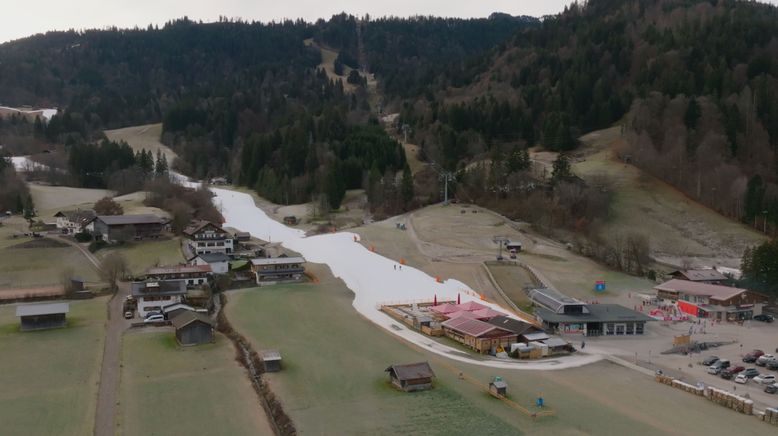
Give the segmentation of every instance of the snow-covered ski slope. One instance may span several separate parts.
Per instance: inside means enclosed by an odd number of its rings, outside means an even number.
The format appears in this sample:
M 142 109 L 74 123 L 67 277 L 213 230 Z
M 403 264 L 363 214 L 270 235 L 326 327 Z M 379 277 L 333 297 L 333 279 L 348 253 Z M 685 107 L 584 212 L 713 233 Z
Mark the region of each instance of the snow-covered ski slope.
M 448 280 L 438 283 L 436 279 L 417 269 L 407 266 L 395 270 L 396 262 L 371 251 L 355 241 L 356 233 L 342 232 L 306 237 L 302 231 L 288 227 L 270 218 L 256 205 L 250 195 L 225 189 L 211 188 L 216 196 L 215 200 L 225 219 L 225 226 L 249 232 L 255 237 L 273 242 L 280 242 L 284 247 L 300 253 L 310 262 L 326 264 L 355 294 L 353 305 L 359 313 L 388 331 L 425 349 L 459 361 L 498 368 L 539 369 L 559 369 L 579 366 L 594 362 L 603 358 L 597 354 L 577 355 L 551 360 L 532 362 L 491 358 L 476 358 L 462 351 L 445 345 L 407 328 L 379 310 L 379 305 L 386 302 L 431 301 L 435 295 L 440 300 L 455 300 L 459 294 L 462 302 L 479 300 L 477 294 L 465 284 L 456 280 Z M 480 300 L 479 302 L 505 312 L 501 307 Z

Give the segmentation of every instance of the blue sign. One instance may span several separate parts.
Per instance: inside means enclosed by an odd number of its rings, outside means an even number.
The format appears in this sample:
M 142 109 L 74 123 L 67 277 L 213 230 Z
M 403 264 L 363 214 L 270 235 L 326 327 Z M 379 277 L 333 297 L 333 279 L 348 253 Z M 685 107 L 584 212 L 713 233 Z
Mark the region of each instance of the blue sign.
M 604 292 L 606 288 L 605 281 L 597 281 L 595 285 L 595 291 L 600 292 Z

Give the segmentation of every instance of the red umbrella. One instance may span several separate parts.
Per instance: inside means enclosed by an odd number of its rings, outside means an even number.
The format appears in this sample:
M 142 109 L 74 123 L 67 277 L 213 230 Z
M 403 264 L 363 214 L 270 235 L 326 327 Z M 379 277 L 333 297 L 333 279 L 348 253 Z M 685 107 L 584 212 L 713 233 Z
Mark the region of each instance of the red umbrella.
M 434 296 L 433 306 L 437 306 L 437 297 L 435 293 Z
M 461 304 L 460 295 L 458 292 L 457 300 L 457 304 Z

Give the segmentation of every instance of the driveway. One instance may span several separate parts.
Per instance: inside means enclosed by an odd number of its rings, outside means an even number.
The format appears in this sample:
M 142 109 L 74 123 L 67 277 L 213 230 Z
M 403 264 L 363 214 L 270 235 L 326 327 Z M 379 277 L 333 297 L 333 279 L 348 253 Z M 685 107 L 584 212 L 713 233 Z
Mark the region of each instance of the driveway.
M 132 321 L 123 319 L 123 303 L 129 293 L 129 283 L 121 282 L 117 292 L 108 303 L 108 318 L 106 322 L 106 334 L 98 395 L 94 432 L 95 436 L 111 436 L 115 434 L 116 420 L 116 413 L 118 405 L 118 395 L 121 372 L 121 360 L 122 335 L 129 327 Z

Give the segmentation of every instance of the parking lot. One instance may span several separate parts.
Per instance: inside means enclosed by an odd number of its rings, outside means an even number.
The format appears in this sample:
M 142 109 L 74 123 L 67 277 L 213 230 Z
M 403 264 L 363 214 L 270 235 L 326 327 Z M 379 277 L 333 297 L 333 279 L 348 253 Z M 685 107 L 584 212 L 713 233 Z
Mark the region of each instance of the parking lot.
M 767 407 L 778 407 L 778 394 L 769 394 L 764 391 L 764 385 L 757 385 L 752 379 L 744 384 L 735 383 L 734 378 L 727 380 L 707 372 L 708 367 L 701 364 L 706 357 L 713 356 L 729 360 L 732 366 L 742 366 L 746 368 L 756 368 L 760 374 L 770 374 L 778 377 L 778 371 L 743 362 L 741 357 L 755 349 L 778 356 L 778 322 L 768 323 L 749 321 L 742 325 L 726 323 L 710 325 L 687 322 L 667 323 L 656 322 L 650 323 L 644 337 L 612 337 L 586 338 L 587 348 L 591 346 L 603 349 L 645 367 L 655 370 L 660 369 L 667 374 L 693 384 L 700 382 L 742 395 L 746 394 L 755 401 L 755 406 L 760 409 Z M 688 355 L 660 353 L 673 348 L 673 337 L 688 333 L 691 327 L 694 331 L 691 340 L 701 342 L 735 342 L 699 353 L 693 353 Z M 574 345 L 582 339 L 573 336 L 566 336 Z

